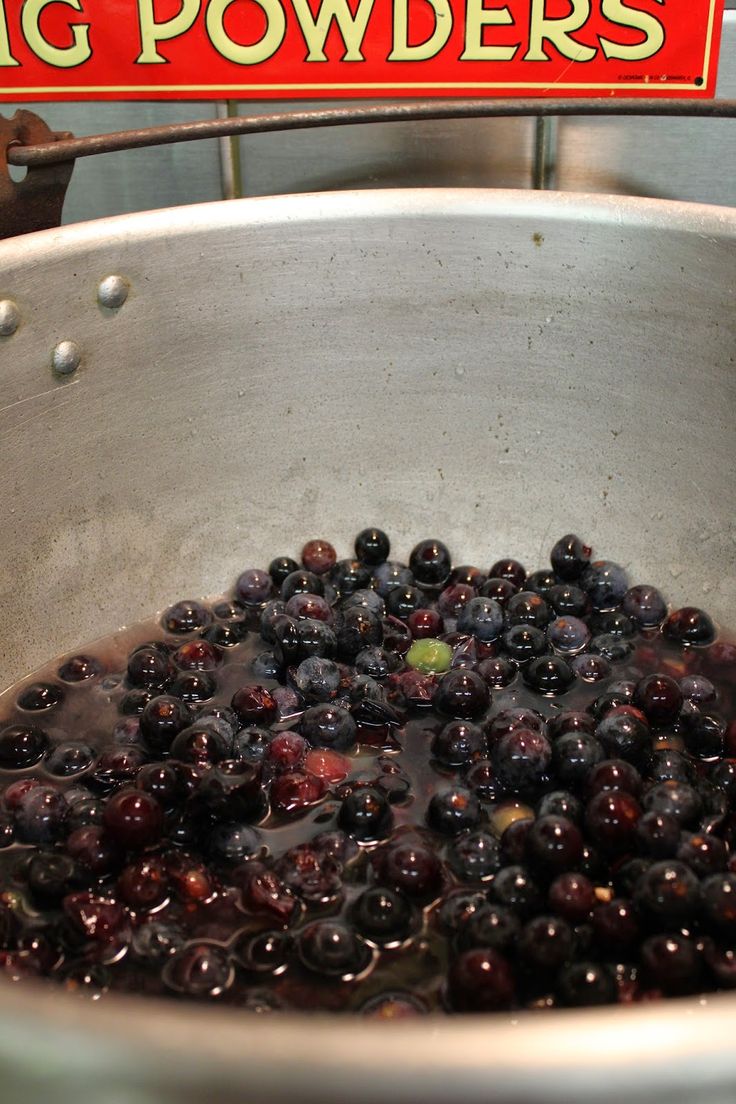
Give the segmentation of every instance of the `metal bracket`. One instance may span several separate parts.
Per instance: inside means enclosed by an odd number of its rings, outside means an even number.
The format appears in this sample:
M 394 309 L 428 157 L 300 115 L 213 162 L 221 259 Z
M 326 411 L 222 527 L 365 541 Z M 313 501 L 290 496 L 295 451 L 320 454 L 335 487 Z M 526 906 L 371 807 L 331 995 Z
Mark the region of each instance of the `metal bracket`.
M 0 115 L 0 240 L 60 225 L 64 200 L 74 167 L 74 161 L 70 160 L 28 167 L 25 178 L 17 182 L 10 177 L 8 152 L 12 148 L 50 143 L 72 138 L 69 132 L 54 133 L 35 113 L 19 109 L 10 120 Z

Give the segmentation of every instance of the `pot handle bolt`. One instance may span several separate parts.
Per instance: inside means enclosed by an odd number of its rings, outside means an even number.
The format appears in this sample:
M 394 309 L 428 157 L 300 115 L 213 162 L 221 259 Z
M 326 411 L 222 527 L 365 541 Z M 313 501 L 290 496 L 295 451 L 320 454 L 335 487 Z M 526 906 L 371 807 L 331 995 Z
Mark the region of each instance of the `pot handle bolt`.
M 20 324 L 21 319 L 19 310 L 16 303 L 9 299 L 4 300 L 0 300 L 0 336 L 5 337 L 10 337 L 16 332 Z
M 98 289 L 98 301 L 101 306 L 111 309 L 117 309 L 123 306 L 129 296 L 130 286 L 127 280 L 119 275 L 109 275 L 100 282 Z
M 62 376 L 67 376 L 73 374 L 77 369 L 81 362 L 81 351 L 79 346 L 74 341 L 66 340 L 58 343 L 55 347 L 52 354 L 52 366 L 55 373 Z

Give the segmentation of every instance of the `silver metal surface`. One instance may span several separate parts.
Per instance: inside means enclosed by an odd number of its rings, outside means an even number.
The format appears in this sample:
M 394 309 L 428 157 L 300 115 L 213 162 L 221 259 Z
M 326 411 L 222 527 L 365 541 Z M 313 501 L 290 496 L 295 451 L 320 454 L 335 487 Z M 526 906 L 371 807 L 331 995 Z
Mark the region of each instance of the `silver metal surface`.
M 5 337 L 12 336 L 17 330 L 20 324 L 21 319 L 19 310 L 16 303 L 8 299 L 0 301 L 0 336 Z
M 77 369 L 81 362 L 81 350 L 76 342 L 69 340 L 63 340 L 54 347 L 51 360 L 53 369 L 58 375 L 67 376 L 73 374 Z
M 734 451 L 736 211 L 650 201 L 509 192 L 403 190 L 248 200 L 120 218 L 0 243 L 0 293 L 21 303 L 25 325 L 0 350 L 0 610 L 0 668 L 6 683 L 47 659 L 182 597 L 219 593 L 242 568 L 297 550 L 308 534 L 332 538 L 343 556 L 364 524 L 385 524 L 399 557 L 427 534 L 441 534 L 454 550 L 481 566 L 510 553 L 537 568 L 557 535 L 577 530 L 642 581 L 662 585 L 673 603 L 703 604 L 725 622 L 736 620 Z M 233 1011 L 107 997 L 93 1006 L 65 994 L 0 984 L 0 1072 L 4 1104 L 202 1104 L 326 1104 L 396 1102 L 527 1104 L 694 1104 L 730 1104 L 736 1092 L 735 998 L 729 996 L 602 1011 L 426 1020 L 389 1025 L 314 1017 L 248 1018 Z M 85 350 L 85 369 L 78 379 L 50 385 L 46 350 L 71 327 Z M 101 272 L 123 272 L 140 291 L 113 317 L 104 317 L 95 301 Z
M 117 275 L 110 275 L 101 281 L 98 290 L 98 300 L 101 305 L 110 309 L 119 309 L 126 301 L 130 292 L 130 286 L 128 282 L 124 277 Z

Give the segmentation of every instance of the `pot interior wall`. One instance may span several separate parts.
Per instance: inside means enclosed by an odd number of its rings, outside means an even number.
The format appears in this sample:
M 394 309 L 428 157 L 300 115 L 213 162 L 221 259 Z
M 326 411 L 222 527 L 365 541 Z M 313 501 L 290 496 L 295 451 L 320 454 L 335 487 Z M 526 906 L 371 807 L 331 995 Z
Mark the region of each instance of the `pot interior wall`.
M 589 538 L 601 554 L 627 565 L 636 580 L 657 583 L 674 603 L 702 605 L 736 626 L 734 445 L 736 213 L 653 202 L 474 192 L 400 192 L 255 200 L 124 218 L 7 243 L 0 247 L 0 296 L 16 300 L 24 323 L 13 337 L 0 339 L 2 380 L 0 499 L 0 600 L 3 616 L 0 668 L 4 684 L 49 658 L 183 597 L 222 592 L 240 570 L 298 550 L 306 537 L 326 536 L 347 556 L 353 535 L 367 523 L 385 526 L 400 557 L 422 536 L 443 537 L 460 559 L 486 567 L 499 556 L 517 554 L 531 568 L 544 565 L 551 542 L 571 529 Z M 125 276 L 132 288 L 124 307 L 112 312 L 96 304 L 97 282 L 112 272 Z M 66 381 L 51 375 L 51 349 L 64 338 L 80 344 L 83 365 Z

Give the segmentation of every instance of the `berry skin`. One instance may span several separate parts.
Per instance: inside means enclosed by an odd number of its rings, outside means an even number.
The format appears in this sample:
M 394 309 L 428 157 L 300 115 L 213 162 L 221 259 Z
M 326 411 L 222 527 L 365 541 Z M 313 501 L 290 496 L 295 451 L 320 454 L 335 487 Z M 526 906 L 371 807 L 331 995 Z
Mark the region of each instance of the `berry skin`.
M 549 697 L 558 696 L 569 690 L 575 680 L 574 672 L 567 662 L 560 656 L 543 656 L 533 660 L 524 668 L 523 675 L 525 684 L 538 693 Z
M 316 539 L 306 543 L 301 552 L 301 560 L 305 570 L 319 576 L 327 574 L 335 565 L 337 558 L 335 549 L 328 541 Z
M 592 882 L 582 874 L 569 872 L 558 875 L 549 887 L 548 902 L 553 911 L 569 922 L 575 924 L 587 921 L 596 903 L 595 891 Z
M 406 840 L 389 844 L 383 856 L 378 860 L 377 873 L 380 883 L 396 888 L 414 900 L 430 900 L 437 896 L 442 886 L 442 866 L 436 853 L 417 839 L 411 838 Z
M 527 577 L 526 570 L 521 563 L 513 559 L 497 560 L 490 568 L 488 574 L 488 578 L 500 578 L 505 579 L 513 583 L 517 588 L 521 588 L 525 584 Z
M 622 791 L 602 791 L 592 798 L 586 809 L 585 819 L 588 830 L 594 842 L 604 851 L 610 854 L 622 854 L 633 849 L 635 845 L 637 824 L 642 814 L 641 807 L 634 797 Z
M 154 753 L 165 753 L 169 751 L 175 738 L 191 721 L 191 713 L 187 706 L 177 698 L 166 695 L 162 695 L 151 700 L 145 707 L 141 716 L 140 727 L 141 735 L 148 748 Z
M 545 736 L 529 729 L 517 729 L 504 735 L 492 749 L 491 758 L 496 775 L 501 785 L 511 792 L 523 791 L 537 785 L 549 768 L 553 750 Z
M 485 736 L 479 727 L 469 722 L 459 721 L 451 721 L 434 737 L 431 747 L 433 757 L 444 766 L 453 769 L 465 767 L 485 756 L 487 749 Z
M 298 816 L 322 800 L 327 791 L 326 783 L 315 775 L 299 770 L 290 770 L 278 775 L 272 783 L 270 793 L 271 806 L 274 812 L 286 816 Z
M 527 923 L 520 934 L 518 945 L 518 952 L 524 966 L 534 971 L 550 972 L 558 970 L 572 955 L 574 942 L 572 931 L 566 921 L 558 917 L 541 915 L 536 917 Z
M 335 705 L 319 704 L 309 708 L 303 713 L 300 723 L 301 733 L 311 746 L 327 748 L 337 751 L 347 751 L 355 745 L 357 737 L 357 728 L 352 716 L 347 710 Z
M 633 700 L 634 705 L 643 711 L 650 723 L 654 725 L 666 725 L 676 721 L 683 704 L 683 693 L 675 680 L 665 675 L 653 674 L 639 681 L 636 685 Z
M 199 602 L 191 600 L 184 600 L 168 608 L 162 616 L 161 622 L 166 631 L 175 634 L 183 634 L 206 628 L 212 621 L 212 613 Z
M 582 588 L 588 595 L 595 610 L 601 612 L 613 609 L 621 603 L 628 587 L 628 579 L 625 570 L 612 561 L 592 561 L 583 572 L 580 578 L 580 584 Z
M 578 579 L 590 562 L 591 548 L 586 545 L 575 534 L 567 534 L 558 540 L 552 548 L 550 558 L 552 569 L 559 578 L 568 581 Z
M 589 642 L 591 638 L 590 630 L 586 624 L 576 616 L 559 616 L 547 626 L 547 639 L 555 651 L 563 655 L 573 655 L 583 650 Z
M 497 874 L 491 885 L 491 896 L 496 903 L 510 909 L 522 917 L 528 918 L 540 909 L 543 899 L 539 887 L 523 865 L 510 865 L 502 868 Z
M 709 923 L 715 930 L 732 940 L 736 935 L 736 874 L 726 873 L 712 875 L 703 881 L 702 888 L 703 912 Z
M 651 736 L 648 726 L 634 715 L 627 712 L 613 712 L 605 716 L 596 727 L 595 736 L 609 758 L 625 760 L 640 770 L 646 770 L 651 756 L 652 744 Z
M 490 702 L 490 695 L 487 685 L 479 675 L 460 667 L 447 672 L 440 679 L 433 700 L 434 708 L 439 712 L 451 717 L 464 720 L 474 720 L 482 716 L 486 711 Z
M 451 557 L 448 549 L 442 542 L 432 539 L 427 539 L 416 545 L 410 554 L 409 567 L 412 572 L 417 583 L 421 586 L 436 588 L 442 587 L 449 578 L 451 569 Z
M 135 650 L 129 658 L 127 668 L 127 681 L 132 687 L 147 688 L 164 688 L 172 675 L 173 671 L 167 650 L 157 643 L 143 645 Z
M 696 824 L 702 812 L 702 802 L 696 790 L 688 783 L 675 780 L 660 782 L 647 791 L 643 798 L 643 805 L 645 810 L 668 814 L 675 818 L 684 827 L 689 827 Z
M 390 552 L 390 542 L 388 537 L 382 530 L 375 528 L 368 528 L 361 531 L 355 539 L 355 550 L 356 558 L 363 563 L 372 566 L 380 564 L 386 561 Z
M 356 790 L 345 798 L 338 816 L 338 823 L 343 830 L 361 841 L 375 841 L 385 838 L 392 826 L 393 815 L 386 799 L 376 788 L 362 788 Z
M 655 628 L 662 624 L 667 616 L 667 606 L 661 594 L 655 587 L 644 585 L 631 587 L 626 593 L 622 601 L 622 612 L 641 628 Z
M 479 948 L 462 952 L 452 963 L 448 975 L 448 999 L 453 1009 L 462 1012 L 478 1012 L 493 1011 L 510 1008 L 514 999 L 515 987 L 513 973 L 507 960 L 492 948 Z
M 155 843 L 159 840 L 163 827 L 163 810 L 154 797 L 137 789 L 124 789 L 113 795 L 106 804 L 103 816 L 103 824 L 112 841 L 125 849 L 138 850 Z
M 478 799 L 468 790 L 459 787 L 434 794 L 430 801 L 427 814 L 427 821 L 430 827 L 443 835 L 455 836 L 466 830 L 474 828 L 479 822 L 481 815 Z
M 563 816 L 543 816 L 534 821 L 526 837 L 525 848 L 530 865 L 544 875 L 551 878 L 566 871 L 575 870 L 582 856 L 583 839 L 579 829 L 573 822 Z
M 453 871 L 462 881 L 475 882 L 489 880 L 501 868 L 501 861 L 498 841 L 494 836 L 482 830 L 472 830 L 456 837 L 448 851 L 448 861 Z
M 266 688 L 256 685 L 246 685 L 237 690 L 232 698 L 231 705 L 242 725 L 267 725 L 276 719 L 277 709 L 276 704 L 272 696 Z
M 588 1007 L 616 1003 L 617 991 L 613 973 L 604 965 L 593 962 L 580 961 L 564 967 L 558 978 L 557 990 L 564 1005 Z
M 502 639 L 503 648 L 512 660 L 519 665 L 523 665 L 545 655 L 549 651 L 547 638 L 543 630 L 534 626 L 521 624 L 514 626 L 504 633 Z
M 457 624 L 458 632 L 471 635 L 484 642 L 490 642 L 496 640 L 501 634 L 504 624 L 504 615 L 501 606 L 492 598 L 480 596 L 469 600 L 465 605 L 458 618 Z
M 325 976 L 350 980 L 367 968 L 371 960 L 370 950 L 361 937 L 353 932 L 346 924 L 334 919 L 314 921 L 301 931 L 298 941 L 298 952 L 303 965 L 314 972 Z
M 642 944 L 640 955 L 643 975 L 648 982 L 668 994 L 677 995 L 693 992 L 697 987 L 701 971 L 701 961 L 699 952 L 695 944 L 684 936 L 676 934 L 667 935 L 661 934 L 650 937 Z
M 663 629 L 664 635 L 681 644 L 700 646 L 711 644 L 716 639 L 716 629 L 710 617 L 702 610 L 692 607 L 685 607 L 670 614 L 665 623 Z
M 623 898 L 614 898 L 610 901 L 596 906 L 593 912 L 592 921 L 594 935 L 603 953 L 614 957 L 619 954 L 625 954 L 639 941 L 640 933 L 638 913 L 631 901 Z
M 202 942 L 191 944 L 177 951 L 166 961 L 162 974 L 163 981 L 170 988 L 191 997 L 206 998 L 217 998 L 231 986 L 234 978 L 234 970 L 224 949 L 216 945 Z
M 0 769 L 9 770 L 21 770 L 34 765 L 40 761 L 50 746 L 50 741 L 47 735 L 40 729 L 32 726 L 18 725 L 12 725 L 0 731 Z
M 375 944 L 386 946 L 396 945 L 406 939 L 412 927 L 413 915 L 411 905 L 407 898 L 396 891 L 378 887 L 372 887 L 365 890 L 356 901 L 352 911 L 352 920 L 359 933 Z
M 20 709 L 36 712 L 49 710 L 62 702 L 64 698 L 64 691 L 60 686 L 48 683 L 35 683 L 24 688 L 18 696 L 17 704 Z
M 665 860 L 654 864 L 637 880 L 634 892 L 634 901 L 643 913 L 653 917 L 666 926 L 675 927 L 687 922 L 698 910 L 700 903 L 700 890 L 698 879 L 688 866 L 676 860 Z

